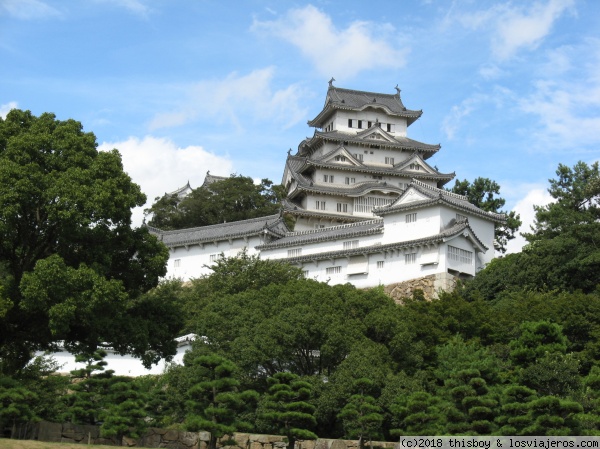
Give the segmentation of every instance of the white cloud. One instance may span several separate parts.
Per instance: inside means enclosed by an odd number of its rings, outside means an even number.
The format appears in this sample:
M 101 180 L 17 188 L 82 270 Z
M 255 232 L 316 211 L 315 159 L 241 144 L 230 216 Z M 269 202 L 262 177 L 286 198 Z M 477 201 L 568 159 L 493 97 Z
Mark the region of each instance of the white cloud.
M 257 32 L 261 31 L 285 40 L 298 48 L 304 56 L 310 60 L 320 73 L 328 77 L 334 75 L 340 79 L 353 77 L 361 71 L 383 67 L 398 68 L 404 66 L 408 49 L 398 49 L 398 42 L 393 32 L 394 28 L 389 24 L 375 24 L 363 21 L 354 21 L 345 29 L 337 28 L 330 17 L 312 5 L 308 5 L 303 8 L 289 10 L 285 16 L 277 20 L 269 21 L 254 21 L 252 29 Z
M 27 20 L 54 18 L 61 17 L 62 13 L 58 10 L 50 6 L 46 3 L 40 0 L 2 0 L 0 3 L 0 15 L 7 14 L 18 19 Z
M 544 4 L 537 2 L 532 5 L 527 12 L 517 9 L 507 9 L 505 14 L 498 19 L 496 33 L 492 42 L 492 47 L 495 55 L 501 59 L 507 59 L 514 55 L 521 48 L 533 49 L 537 48 L 544 38 L 549 34 L 554 23 L 564 12 L 574 6 L 574 0 L 551 0 Z
M 570 48 L 569 53 L 563 50 L 550 52 L 546 65 L 551 65 L 557 61 L 559 66 L 553 71 L 544 73 L 544 77 L 533 83 L 533 93 L 520 99 L 518 104 L 522 111 L 538 117 L 538 128 L 529 131 L 539 147 L 546 150 L 565 149 L 584 151 L 586 146 L 592 151 L 597 151 L 597 147 L 600 142 L 600 84 L 600 40 L 594 39 L 576 48 Z
M 11 111 L 10 110 L 18 108 L 18 106 L 17 102 L 12 101 L 14 102 L 8 102 L 10 103 L 0 105 L 0 118 L 5 119 L 7 114 Z
M 531 226 L 533 225 L 535 217 L 534 205 L 541 206 L 545 205 L 551 202 L 552 198 L 545 188 L 539 187 L 534 187 L 529 190 L 525 196 L 516 203 L 513 210 L 520 215 L 522 223 L 519 233 L 524 233 L 530 232 Z M 507 243 L 507 253 L 521 252 L 522 247 L 528 242 L 519 234 L 515 238 Z
M 513 95 L 511 91 L 500 86 L 495 86 L 490 92 L 485 94 L 481 93 L 476 93 L 462 101 L 459 105 L 452 106 L 451 110 L 444 118 L 442 122 L 442 130 L 448 139 L 451 140 L 455 138 L 458 131 L 462 124 L 463 120 L 484 105 L 492 105 L 497 108 L 502 107 L 505 103 L 507 98 L 511 98 Z
M 277 123 L 285 129 L 297 123 L 306 116 L 307 110 L 300 106 L 300 102 L 305 94 L 300 85 L 294 84 L 282 89 L 273 89 L 274 68 L 270 67 L 253 71 L 246 75 L 232 73 L 223 79 L 202 81 L 184 88 L 186 94 L 179 107 L 173 111 L 156 114 L 149 124 L 151 130 L 168 127 L 179 126 L 200 119 L 205 120 L 210 119 L 220 124 L 228 123 L 238 130 L 242 130 L 247 126 L 258 121 L 271 121 Z
M 195 188 L 202 184 L 206 172 L 210 170 L 215 175 L 227 176 L 233 172 L 232 162 L 228 159 L 208 152 L 200 146 L 190 146 L 180 149 L 175 143 L 167 139 L 147 136 L 142 139 L 133 137 L 121 142 L 104 142 L 97 148 L 101 151 L 108 151 L 114 148 L 118 149 L 122 156 L 125 171 L 129 174 L 134 182 L 140 185 L 142 190 L 147 196 L 146 208 L 153 203 L 155 198 L 183 186 L 189 181 L 192 187 Z M 134 209 L 133 216 L 133 226 L 140 226 L 143 220 L 143 207 Z
M 491 46 L 494 57 L 501 61 L 509 59 L 522 49 L 535 50 L 550 33 L 555 22 L 567 11 L 574 11 L 575 0 L 549 0 L 545 2 L 524 3 L 517 6 L 512 3 L 497 4 L 486 10 L 471 12 L 455 12 L 453 8 L 446 18 L 445 25 L 447 29 L 455 20 L 466 28 L 474 30 L 488 30 L 491 34 Z

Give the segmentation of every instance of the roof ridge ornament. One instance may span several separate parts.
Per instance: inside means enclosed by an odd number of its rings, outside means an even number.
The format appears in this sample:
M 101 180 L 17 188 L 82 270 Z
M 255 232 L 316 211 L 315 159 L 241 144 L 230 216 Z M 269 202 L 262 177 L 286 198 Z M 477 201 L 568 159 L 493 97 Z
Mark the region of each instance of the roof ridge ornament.
M 397 92 L 397 94 L 395 95 L 400 96 L 401 89 L 399 88 L 398 84 L 396 84 L 395 89 Z
M 334 81 L 336 81 L 334 77 L 332 77 L 329 81 L 328 83 L 330 88 L 334 87 L 333 84 Z

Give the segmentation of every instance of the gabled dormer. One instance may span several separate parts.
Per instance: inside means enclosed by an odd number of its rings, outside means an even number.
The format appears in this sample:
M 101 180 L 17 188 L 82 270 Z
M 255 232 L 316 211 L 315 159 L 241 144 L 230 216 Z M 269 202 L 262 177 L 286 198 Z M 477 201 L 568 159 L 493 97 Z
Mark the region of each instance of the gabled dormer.
M 359 167 L 363 165 L 358 159 L 343 146 L 339 146 L 339 147 L 325 155 L 321 158 L 317 159 L 319 162 L 323 162 L 329 164 L 342 165 L 350 167 Z
M 394 166 L 397 170 L 409 173 L 422 174 L 440 174 L 438 171 L 422 159 L 422 158 L 419 154 L 415 153 L 403 161 L 398 163 Z

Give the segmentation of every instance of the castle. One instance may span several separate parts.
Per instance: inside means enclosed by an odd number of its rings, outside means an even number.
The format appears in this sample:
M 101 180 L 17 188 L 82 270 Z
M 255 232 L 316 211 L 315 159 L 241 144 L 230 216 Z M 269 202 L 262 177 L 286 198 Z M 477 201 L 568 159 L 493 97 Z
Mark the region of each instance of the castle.
M 407 138 L 407 128 L 421 116 L 422 111 L 410 110 L 403 105 L 398 87 L 394 95 L 345 89 L 335 87 L 331 79 L 323 108 L 308 124 L 315 129 L 313 136 L 300 142 L 296 155 L 288 151 L 282 182 L 288 192 L 280 214 L 236 222 L 173 231 L 151 230 L 170 250 L 167 276 L 186 280 L 210 274 L 209 265 L 223 255 L 230 258 L 243 250 L 264 258 L 285 261 L 300 267 L 307 277 L 333 284 L 350 283 L 360 288 L 395 285 L 425 279 L 432 291 L 450 288 L 457 277 L 472 277 L 494 257 L 494 228 L 505 221 L 504 215 L 484 211 L 469 203 L 466 197 L 445 191 L 442 187 L 455 177 L 455 173 L 441 173 L 427 162 L 441 147 Z M 286 227 L 282 214 L 291 215 L 296 223 L 293 233 Z M 189 184 L 172 193 L 184 196 L 190 189 Z M 205 185 L 216 180 L 207 176 Z

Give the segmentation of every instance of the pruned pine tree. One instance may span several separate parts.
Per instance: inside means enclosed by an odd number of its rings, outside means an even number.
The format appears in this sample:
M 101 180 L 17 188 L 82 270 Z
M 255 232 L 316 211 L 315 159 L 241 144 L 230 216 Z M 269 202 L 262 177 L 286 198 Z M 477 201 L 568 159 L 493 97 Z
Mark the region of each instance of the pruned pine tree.
M 343 423 L 344 430 L 347 437 L 352 438 L 357 438 L 359 442 L 359 448 L 363 449 L 366 441 L 370 443 L 372 449 L 372 439 L 382 439 L 382 425 L 384 418 L 382 408 L 378 406 L 374 397 L 369 394 L 375 387 L 374 382 L 367 378 L 361 378 L 354 382 L 354 388 L 355 394 L 352 395 L 344 407 L 337 416 Z
M 240 430 L 249 430 L 252 424 L 243 420 L 241 411 L 247 406 L 258 400 L 258 393 L 252 390 L 239 391 L 240 382 L 234 377 L 237 368 L 233 362 L 217 355 L 205 355 L 195 359 L 192 364 L 197 374 L 197 382 L 188 392 L 189 399 L 186 403 L 188 414 L 184 424 L 188 430 L 197 431 L 202 430 L 210 432 L 209 449 L 215 449 L 217 440 L 226 436 L 232 436 L 233 432 Z
M 279 372 L 268 379 L 269 387 L 264 407 L 263 418 L 272 425 L 275 432 L 286 437 L 288 444 L 288 449 L 294 449 L 296 440 L 312 440 L 317 439 L 317 435 L 309 429 L 316 427 L 315 407 L 307 401 L 311 398 L 312 384 L 301 379 L 298 375 L 288 372 Z

